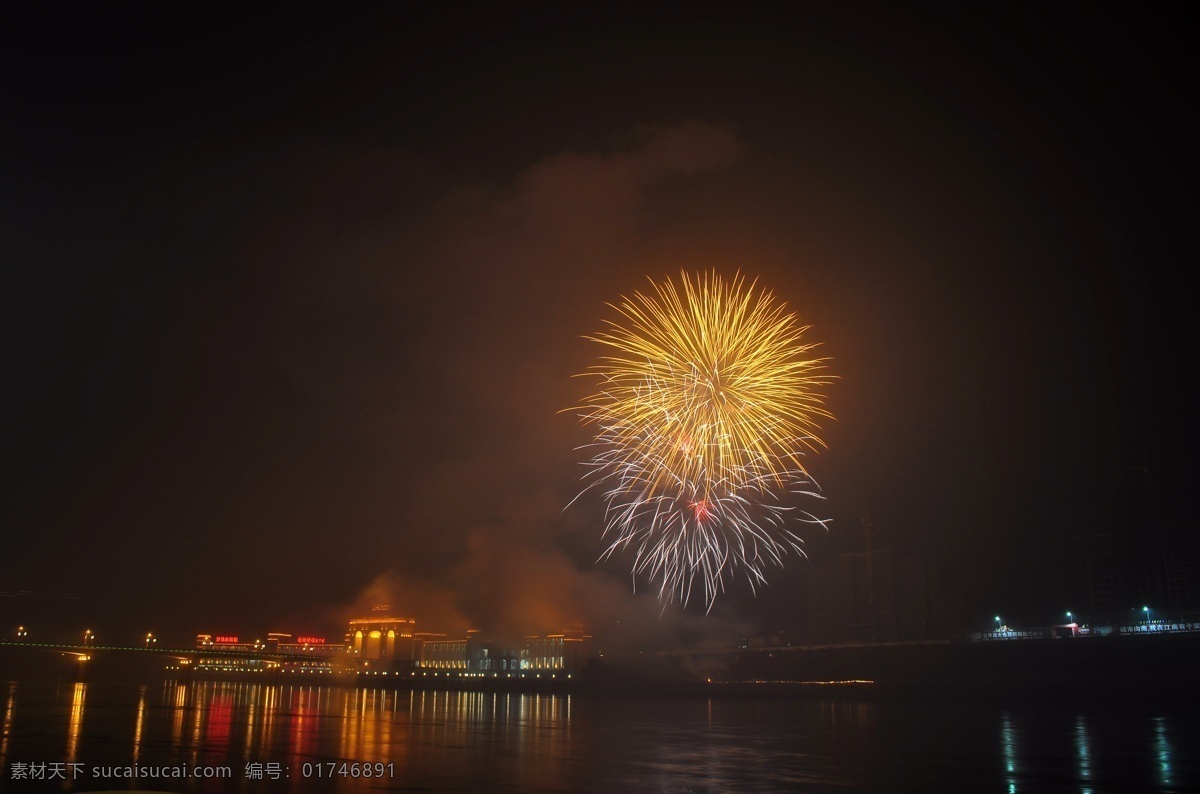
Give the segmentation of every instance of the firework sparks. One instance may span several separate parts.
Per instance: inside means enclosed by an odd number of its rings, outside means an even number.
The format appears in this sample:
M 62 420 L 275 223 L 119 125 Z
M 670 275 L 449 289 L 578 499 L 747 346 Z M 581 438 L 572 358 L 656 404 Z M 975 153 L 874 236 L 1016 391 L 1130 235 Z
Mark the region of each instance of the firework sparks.
M 788 518 L 823 524 L 821 520 L 793 506 L 795 493 L 819 497 L 819 489 L 800 459 L 807 451 L 819 450 L 818 420 L 831 417 L 819 392 L 832 378 L 824 373 L 826 359 L 810 357 L 815 345 L 800 340 L 806 330 L 771 294 L 738 275 L 727 283 L 714 273 L 692 277 L 682 272 L 680 282 L 653 283 L 654 293 L 636 293 L 613 307 L 621 317 L 590 338 L 608 351 L 586 374 L 599 380 L 598 390 L 578 409 L 584 422 L 596 428 L 587 478 L 604 489 L 607 537 L 612 539 L 601 559 L 630 547 L 636 552 L 632 573 L 658 583 L 660 599 L 688 601 L 698 581 L 710 609 L 731 576 L 744 573 L 753 588 L 765 583 L 764 568 L 779 565 L 788 553 L 802 554 L 800 537 L 788 528 Z

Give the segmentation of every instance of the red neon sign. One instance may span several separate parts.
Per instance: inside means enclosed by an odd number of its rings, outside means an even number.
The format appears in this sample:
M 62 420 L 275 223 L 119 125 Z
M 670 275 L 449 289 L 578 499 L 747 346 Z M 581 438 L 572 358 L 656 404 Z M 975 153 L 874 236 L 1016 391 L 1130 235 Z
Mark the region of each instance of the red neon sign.
M 228 644 L 234 644 L 238 643 L 239 639 L 237 636 L 229 635 L 216 635 L 213 640 L 215 643 Z
M 302 636 L 297 638 L 297 642 L 300 644 L 325 644 L 326 638 Z

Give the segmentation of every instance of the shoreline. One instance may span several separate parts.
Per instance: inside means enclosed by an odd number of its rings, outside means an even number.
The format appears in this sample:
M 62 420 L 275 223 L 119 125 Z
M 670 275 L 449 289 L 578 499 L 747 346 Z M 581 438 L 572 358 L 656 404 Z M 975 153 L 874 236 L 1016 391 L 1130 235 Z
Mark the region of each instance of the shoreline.
M 0 681 L 51 680 L 105 683 L 228 682 L 294 686 L 616 697 L 732 697 L 879 700 L 915 698 L 947 698 L 957 700 L 1200 700 L 1195 684 L 1194 660 L 1200 657 L 1200 633 L 1160 636 L 898 644 L 846 646 L 791 646 L 657 655 L 652 665 L 611 661 L 576 672 L 557 671 L 523 676 L 403 672 L 306 674 L 194 672 L 182 677 L 145 658 L 98 655 L 82 678 L 77 667 L 57 656 L 41 656 L 21 651 L 0 651 Z

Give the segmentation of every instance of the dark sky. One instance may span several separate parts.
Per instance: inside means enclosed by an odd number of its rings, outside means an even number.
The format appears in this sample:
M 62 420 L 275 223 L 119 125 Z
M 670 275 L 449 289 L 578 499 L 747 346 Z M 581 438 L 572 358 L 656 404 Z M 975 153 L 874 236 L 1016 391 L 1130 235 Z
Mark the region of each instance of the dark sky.
M 111 625 L 110 632 L 335 632 L 346 612 L 385 598 L 429 627 L 533 634 L 578 619 L 615 638 L 763 631 L 800 626 L 805 568 L 861 542 L 859 517 L 869 509 L 878 545 L 935 554 L 997 609 L 1055 612 L 1073 596 L 1079 569 L 1071 537 L 1115 524 L 1130 485 L 1121 470 L 1147 464 L 1155 496 L 1145 526 L 1122 541 L 1149 548 L 1190 536 L 1197 433 L 1193 315 L 1196 26 L 1178 5 L 1138 8 L 1020 6 L 827 9 L 799 4 L 511 4 L 393 3 L 314 12 L 283 3 L 249 10 L 178 3 L 6 8 L 1 26 L 0 192 L 7 407 L 0 621 Z M 708 617 L 632 593 L 625 562 L 595 563 L 602 546 L 599 497 L 576 501 L 586 431 L 569 411 L 588 391 L 578 374 L 598 352 L 584 338 L 612 314 L 605 304 L 664 276 L 712 268 L 754 276 L 798 313 L 840 379 L 829 390 L 828 451 L 810 460 L 831 534 L 810 538 L 811 561 L 792 559 L 755 598 L 738 582 Z

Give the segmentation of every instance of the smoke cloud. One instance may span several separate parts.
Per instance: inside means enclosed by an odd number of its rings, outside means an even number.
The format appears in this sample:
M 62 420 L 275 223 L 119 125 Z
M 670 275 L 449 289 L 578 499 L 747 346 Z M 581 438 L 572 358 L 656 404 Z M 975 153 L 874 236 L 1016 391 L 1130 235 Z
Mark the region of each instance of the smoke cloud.
M 646 192 L 665 178 L 686 178 L 735 166 L 743 152 L 736 134 L 726 126 L 690 120 L 675 126 L 640 128 L 611 152 L 565 152 L 546 157 L 515 176 L 508 186 L 461 187 L 435 205 L 418 228 L 369 249 L 394 252 L 396 265 L 381 264 L 379 272 L 407 325 L 433 330 L 420 342 L 411 339 L 397 351 L 421 377 L 422 389 L 437 392 L 436 411 L 425 404 L 417 432 L 428 465 L 396 482 L 409 517 L 389 543 L 397 547 L 396 564 L 380 574 L 349 607 L 348 612 L 387 602 L 396 613 L 416 618 L 420 629 L 450 632 L 473 627 L 502 642 L 579 625 L 611 649 L 701 642 L 710 634 L 727 639 L 750 628 L 719 609 L 712 614 L 660 604 L 654 592 L 636 591 L 623 559 L 600 564 L 602 519 L 598 495 L 589 494 L 567 509 L 580 488 L 583 434 L 569 408 L 580 400 L 581 382 L 571 378 L 588 364 L 580 336 L 597 326 L 606 301 L 644 285 L 645 242 L 640 224 Z M 403 428 L 412 408 L 400 403 L 384 427 Z M 393 393 L 411 390 L 399 383 Z

